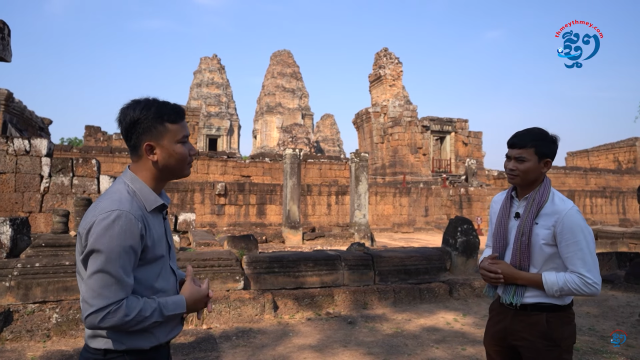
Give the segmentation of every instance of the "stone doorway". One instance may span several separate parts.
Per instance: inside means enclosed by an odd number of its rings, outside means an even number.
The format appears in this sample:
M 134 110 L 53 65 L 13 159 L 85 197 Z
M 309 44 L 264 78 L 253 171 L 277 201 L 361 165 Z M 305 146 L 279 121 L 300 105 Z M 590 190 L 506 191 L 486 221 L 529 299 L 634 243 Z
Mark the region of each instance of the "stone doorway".
M 218 139 L 220 138 L 211 136 L 207 138 L 207 151 L 211 152 L 212 151 L 218 151 Z
M 450 134 L 432 134 L 431 139 L 431 165 L 432 173 L 451 173 L 451 163 L 450 140 Z

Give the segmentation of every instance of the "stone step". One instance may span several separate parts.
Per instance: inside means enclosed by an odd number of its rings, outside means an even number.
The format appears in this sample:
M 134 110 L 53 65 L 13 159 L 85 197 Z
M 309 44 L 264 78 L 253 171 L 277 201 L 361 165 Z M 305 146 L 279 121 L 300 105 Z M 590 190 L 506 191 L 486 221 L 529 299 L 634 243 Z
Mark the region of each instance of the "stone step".
M 2 298 L 0 298 L 0 304 L 17 303 L 30 303 L 46 301 L 74 300 L 79 298 L 79 291 L 76 277 L 75 256 L 57 256 L 51 257 L 19 259 L 13 268 L 11 281 L 8 293 Z
M 66 234 L 38 234 L 32 236 L 32 243 L 28 249 L 19 257 L 24 258 L 29 258 L 51 256 L 75 256 L 76 244 L 76 237 Z
M 178 266 L 182 271 L 186 271 L 187 265 L 192 265 L 194 272 L 194 276 L 201 279 L 209 278 L 209 289 L 218 290 L 242 290 L 244 287 L 244 272 L 237 256 L 231 250 L 213 250 L 209 251 L 194 251 L 178 252 L 177 259 Z
M 338 253 L 326 251 L 312 251 L 310 252 L 276 252 L 256 254 L 244 256 L 242 263 L 247 279 L 247 289 L 258 290 L 308 288 L 329 287 L 343 286 L 344 281 L 341 258 Z
M 409 248 L 387 248 L 383 250 L 373 250 L 365 252 L 373 257 L 373 262 L 375 274 L 375 284 L 419 284 L 433 282 L 448 271 L 451 265 L 451 259 L 449 251 L 443 248 L 415 247 Z

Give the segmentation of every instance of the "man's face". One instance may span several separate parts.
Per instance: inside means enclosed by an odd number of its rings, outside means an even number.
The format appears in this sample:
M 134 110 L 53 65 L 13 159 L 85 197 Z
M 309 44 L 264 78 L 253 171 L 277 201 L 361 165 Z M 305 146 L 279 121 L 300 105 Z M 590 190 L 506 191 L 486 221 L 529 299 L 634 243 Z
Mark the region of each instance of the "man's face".
M 551 160 L 547 159 L 541 162 L 535 154 L 534 149 L 509 149 L 506 155 L 504 166 L 508 181 L 511 185 L 518 186 L 528 186 L 536 183 L 543 177 L 551 166 Z
M 165 124 L 166 128 L 162 137 L 156 144 L 157 160 L 154 165 L 167 181 L 180 179 L 190 176 L 192 164 L 197 151 L 189 141 L 190 134 L 186 121 L 176 124 Z

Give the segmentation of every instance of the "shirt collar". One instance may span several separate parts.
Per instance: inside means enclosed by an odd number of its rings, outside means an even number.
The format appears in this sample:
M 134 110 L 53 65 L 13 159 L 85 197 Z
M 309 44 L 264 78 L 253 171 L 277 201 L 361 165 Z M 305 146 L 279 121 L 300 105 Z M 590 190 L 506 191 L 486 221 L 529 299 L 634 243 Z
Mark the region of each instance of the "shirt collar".
M 145 206 L 146 210 L 150 212 L 159 207 L 161 211 L 165 211 L 168 207 L 171 201 L 163 189 L 160 194 L 161 195 L 156 194 L 150 187 L 137 177 L 134 173 L 130 171 L 129 166 L 127 166 L 121 176 L 131 187 L 137 194 Z
M 516 200 L 518 200 L 516 188 L 515 190 L 515 186 L 512 192 L 511 191 L 511 196 Z M 529 193 L 519 201 L 528 199 L 529 195 L 531 195 L 531 193 Z

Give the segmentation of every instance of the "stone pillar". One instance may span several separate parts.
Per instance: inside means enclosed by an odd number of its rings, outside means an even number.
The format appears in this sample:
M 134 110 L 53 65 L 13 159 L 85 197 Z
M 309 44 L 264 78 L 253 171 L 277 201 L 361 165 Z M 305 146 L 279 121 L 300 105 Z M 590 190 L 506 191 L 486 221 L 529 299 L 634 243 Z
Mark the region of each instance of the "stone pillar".
M 293 149 L 286 149 L 284 153 L 283 199 L 283 212 L 282 233 L 286 245 L 302 245 L 303 241 L 300 214 L 301 169 L 300 151 Z
M 450 219 L 447 227 L 444 233 L 442 243 L 442 247 L 451 252 L 451 263 L 450 272 L 455 275 L 474 274 L 477 268 L 477 264 L 480 240 L 472 221 L 466 217 L 456 216 L 452 219 Z
M 52 214 L 53 226 L 52 224 L 51 233 L 54 234 L 69 234 L 69 225 L 68 227 L 70 213 L 67 209 L 53 209 Z
M 368 219 L 369 201 L 368 175 L 369 163 L 369 157 L 368 153 L 361 153 L 357 151 L 350 154 L 349 164 L 350 166 L 350 221 L 351 231 L 355 233 L 355 242 L 363 242 L 370 246 L 375 246 L 375 241 L 371 233 Z
M 89 197 L 76 197 L 73 202 L 74 210 L 73 208 L 74 222 L 73 231 L 77 233 L 80 223 L 84 215 L 88 209 L 92 204 L 92 199 Z

